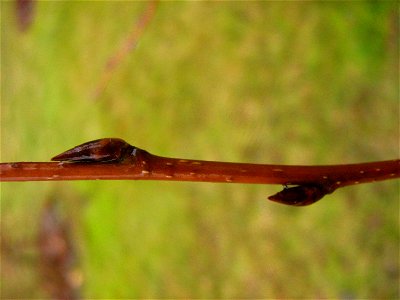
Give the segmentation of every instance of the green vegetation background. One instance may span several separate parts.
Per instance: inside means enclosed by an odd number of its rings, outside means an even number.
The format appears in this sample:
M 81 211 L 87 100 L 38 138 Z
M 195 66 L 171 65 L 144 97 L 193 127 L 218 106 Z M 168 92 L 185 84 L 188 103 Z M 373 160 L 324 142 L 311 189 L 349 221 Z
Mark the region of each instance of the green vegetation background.
M 14 2 L 1 2 L 1 64 L 2 76 L 1 125 L 1 161 L 43 161 L 79 143 L 103 137 L 120 137 L 155 154 L 198 159 L 261 163 L 309 164 L 337 164 L 399 158 L 399 15 L 397 2 L 162 2 L 136 48 L 114 73 L 105 91 L 96 100 L 92 97 L 108 59 L 116 53 L 146 6 L 144 2 L 66 2 L 37 2 L 33 25 L 25 34 L 17 30 Z M 105 181 L 101 182 L 49 182 L 5 183 L 1 185 L 2 245 L 12 248 L 13 255 L 2 253 L 1 292 L 4 298 L 44 297 L 37 259 L 36 238 L 40 212 L 46 199 L 55 198 L 62 203 L 63 214 L 70 222 L 78 256 L 83 298 L 295 298 L 399 298 L 399 182 L 395 181 L 349 187 L 338 191 L 312 206 L 303 208 L 288 207 L 267 201 L 267 196 L 279 190 L 280 186 L 193 183 Z

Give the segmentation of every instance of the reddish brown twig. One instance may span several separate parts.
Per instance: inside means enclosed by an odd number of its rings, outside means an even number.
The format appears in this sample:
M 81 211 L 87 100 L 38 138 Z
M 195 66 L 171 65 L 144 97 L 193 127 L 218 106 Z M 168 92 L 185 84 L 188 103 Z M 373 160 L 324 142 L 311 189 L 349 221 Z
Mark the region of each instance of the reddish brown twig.
M 247 183 L 266 184 L 285 184 L 285 189 L 268 199 L 278 202 L 291 205 L 307 205 L 315 202 L 338 188 L 350 185 L 392 179 L 400 177 L 400 159 L 386 161 L 355 164 L 315 166 L 301 166 L 254 164 L 193 160 L 162 157 L 151 154 L 146 151 L 130 145 L 123 140 L 108 138 L 86 143 L 73 148 L 53 158 L 56 162 L 28 162 L 6 163 L 0 164 L 1 181 L 76 180 L 92 180 L 96 179 L 109 180 L 163 180 L 209 182 Z M 286 185 L 296 185 L 293 187 L 286 187 Z

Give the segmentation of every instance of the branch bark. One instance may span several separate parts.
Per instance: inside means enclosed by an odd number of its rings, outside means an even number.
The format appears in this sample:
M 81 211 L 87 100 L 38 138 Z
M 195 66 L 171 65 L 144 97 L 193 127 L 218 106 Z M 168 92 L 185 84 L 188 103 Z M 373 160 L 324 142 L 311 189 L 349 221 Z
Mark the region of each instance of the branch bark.
M 398 178 L 400 177 L 400 159 L 384 161 L 354 164 L 309 166 L 255 164 L 194 160 L 163 157 L 151 154 L 146 151 L 130 145 L 123 140 L 108 138 L 89 142 L 73 148 L 52 158 L 60 162 L 24 162 L 0 163 L 0 181 L 48 181 L 71 180 L 158 180 L 237 183 L 270 184 L 280 184 L 285 185 L 284 190 L 268 199 L 278 202 L 293 205 L 307 205 L 315 202 L 338 188 L 346 186 Z M 288 185 L 296 185 L 293 187 L 285 187 Z

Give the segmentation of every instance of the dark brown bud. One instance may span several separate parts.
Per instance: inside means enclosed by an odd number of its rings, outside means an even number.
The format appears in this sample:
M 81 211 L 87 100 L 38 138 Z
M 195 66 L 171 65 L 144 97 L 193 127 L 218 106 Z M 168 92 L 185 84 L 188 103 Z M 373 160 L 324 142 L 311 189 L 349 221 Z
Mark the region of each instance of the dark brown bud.
M 306 184 L 292 187 L 286 187 L 281 191 L 276 194 L 269 197 L 268 199 L 272 201 L 288 205 L 297 206 L 304 206 L 312 204 L 316 202 L 322 198 L 327 194 L 333 192 L 328 188 L 322 185 L 314 184 Z
M 120 161 L 134 154 L 135 156 L 136 148 L 132 146 L 123 140 L 116 138 L 104 138 L 84 143 L 62 153 L 56 156 L 51 159 L 53 161 L 82 162 L 111 162 Z

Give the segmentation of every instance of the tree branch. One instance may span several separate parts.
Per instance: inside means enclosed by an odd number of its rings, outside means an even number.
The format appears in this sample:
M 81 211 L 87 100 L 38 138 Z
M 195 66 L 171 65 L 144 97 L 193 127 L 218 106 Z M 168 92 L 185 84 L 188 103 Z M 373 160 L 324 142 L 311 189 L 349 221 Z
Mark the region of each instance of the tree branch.
M 398 178 L 400 177 L 400 159 L 393 160 L 354 164 L 310 166 L 253 164 L 183 159 L 162 157 L 151 154 L 146 151 L 130 145 L 121 139 L 108 138 L 89 142 L 75 147 L 51 159 L 59 162 L 24 162 L 0 163 L 0 181 L 48 181 L 71 180 L 159 180 L 182 181 L 240 183 L 267 184 L 281 184 L 286 186 L 283 190 L 269 198 L 270 200 L 286 204 L 299 206 L 311 204 L 317 201 L 327 194 L 331 193 L 338 188 L 346 186 Z M 296 185 L 290 188 L 286 185 Z

